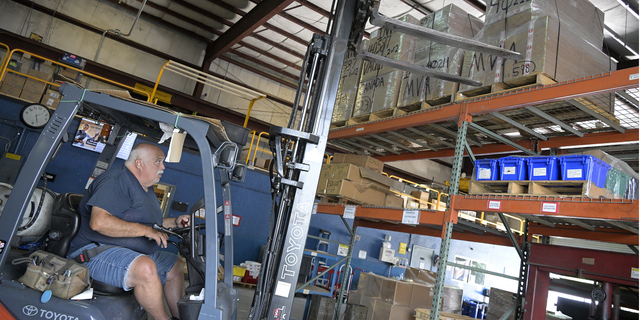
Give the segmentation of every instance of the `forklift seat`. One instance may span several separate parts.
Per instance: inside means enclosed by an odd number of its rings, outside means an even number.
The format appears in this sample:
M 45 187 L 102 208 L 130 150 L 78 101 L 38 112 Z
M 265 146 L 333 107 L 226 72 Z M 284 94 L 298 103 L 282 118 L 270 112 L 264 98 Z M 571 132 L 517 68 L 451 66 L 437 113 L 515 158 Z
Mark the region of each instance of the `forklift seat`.
M 49 231 L 49 241 L 45 250 L 61 257 L 66 257 L 70 243 L 79 231 L 80 225 L 80 215 L 77 210 L 82 199 L 83 195 L 72 193 L 65 193 L 57 196 L 54 202 L 51 220 L 51 227 Z M 134 291 L 126 291 L 120 287 L 115 287 L 99 281 L 92 280 L 92 286 L 95 294 L 104 295 L 119 295 L 130 294 Z

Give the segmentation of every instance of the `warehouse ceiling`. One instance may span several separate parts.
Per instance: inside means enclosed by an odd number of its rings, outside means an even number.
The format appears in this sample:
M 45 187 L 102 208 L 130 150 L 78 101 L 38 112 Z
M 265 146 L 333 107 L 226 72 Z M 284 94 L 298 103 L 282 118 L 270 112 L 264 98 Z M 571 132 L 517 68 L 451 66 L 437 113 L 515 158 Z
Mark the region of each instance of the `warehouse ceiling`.
M 121 6 L 126 6 L 131 10 L 136 11 L 144 4 L 144 13 L 155 17 L 170 27 L 211 42 L 205 56 L 205 63 L 210 63 L 213 59 L 218 57 L 256 72 L 290 86 L 297 83 L 306 47 L 313 33 L 322 33 L 326 31 L 333 3 L 327 0 L 152 0 L 125 0 L 119 2 Z M 608 52 L 615 60 L 624 64 L 628 61 L 638 59 L 638 0 L 589 0 L 597 7 L 605 13 L 605 40 L 603 51 Z M 454 4 L 474 16 L 483 19 L 488 2 L 509 2 L 505 0 L 383 0 L 380 3 L 380 13 L 390 17 L 398 18 L 407 14 L 419 19 L 450 4 Z M 374 26 L 368 25 L 366 30 L 370 32 L 374 30 Z

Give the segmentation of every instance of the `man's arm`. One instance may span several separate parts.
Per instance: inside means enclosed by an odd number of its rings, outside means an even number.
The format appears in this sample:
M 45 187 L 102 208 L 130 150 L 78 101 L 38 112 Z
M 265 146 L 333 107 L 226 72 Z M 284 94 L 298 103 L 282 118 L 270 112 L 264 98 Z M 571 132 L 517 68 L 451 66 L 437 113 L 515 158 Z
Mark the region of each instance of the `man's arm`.
M 112 237 L 146 237 L 155 240 L 157 244 L 165 248 L 167 247 L 168 234 L 155 230 L 151 227 L 137 223 L 125 221 L 112 215 L 107 211 L 99 207 L 93 206 L 91 211 L 90 228 L 95 231 L 104 235 Z

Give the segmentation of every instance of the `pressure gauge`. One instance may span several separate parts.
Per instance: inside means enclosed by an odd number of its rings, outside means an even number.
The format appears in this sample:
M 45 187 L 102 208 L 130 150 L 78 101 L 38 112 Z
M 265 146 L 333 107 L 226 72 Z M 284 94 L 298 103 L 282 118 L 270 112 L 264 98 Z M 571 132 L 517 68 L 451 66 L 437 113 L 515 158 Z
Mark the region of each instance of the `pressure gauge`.
M 51 112 L 46 106 L 39 104 L 32 104 L 24 106 L 20 113 L 20 119 L 27 127 L 35 129 L 40 129 L 44 127 L 48 122 L 51 116 Z

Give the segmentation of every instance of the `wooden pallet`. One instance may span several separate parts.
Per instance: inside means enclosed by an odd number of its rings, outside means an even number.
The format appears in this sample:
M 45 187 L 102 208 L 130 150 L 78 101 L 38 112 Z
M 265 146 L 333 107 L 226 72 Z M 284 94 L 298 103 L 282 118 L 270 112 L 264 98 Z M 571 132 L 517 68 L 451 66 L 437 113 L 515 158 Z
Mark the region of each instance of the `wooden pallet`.
M 480 98 L 499 93 L 504 93 L 516 90 L 529 88 L 557 83 L 557 82 L 547 75 L 543 73 L 538 73 L 529 75 L 510 80 L 503 82 L 495 83 L 490 86 L 484 86 L 461 92 L 456 93 L 454 97 L 454 101 L 459 101 L 474 98 Z
M 604 188 L 599 188 L 591 181 L 565 181 L 561 180 L 539 181 L 533 181 L 524 180 L 520 181 L 470 181 L 469 194 L 498 195 L 522 195 L 575 197 L 604 198 L 614 198 L 615 195 L 610 191 Z
M 243 286 L 241 287 L 248 288 L 252 288 L 256 287 L 256 284 L 250 283 L 246 283 L 238 281 L 233 281 L 234 285 Z
M 407 112 L 399 108 L 390 108 L 392 109 L 387 109 L 374 112 L 369 114 L 353 117 L 347 120 L 347 125 L 355 125 L 378 120 L 391 117 L 405 114 Z
M 322 203 L 332 203 L 336 204 L 353 205 L 370 205 L 370 204 L 347 197 L 340 195 L 339 195 L 317 194 L 316 196 L 320 201 Z
M 461 315 L 448 313 L 444 312 L 440 312 L 439 320 L 470 320 L 475 319 L 468 316 Z M 417 320 L 426 320 L 430 319 L 430 309 L 416 308 L 414 311 L 414 315 Z
M 340 121 L 332 122 L 330 126 L 330 129 L 332 129 L 346 126 L 347 124 L 347 120 L 344 120 Z

